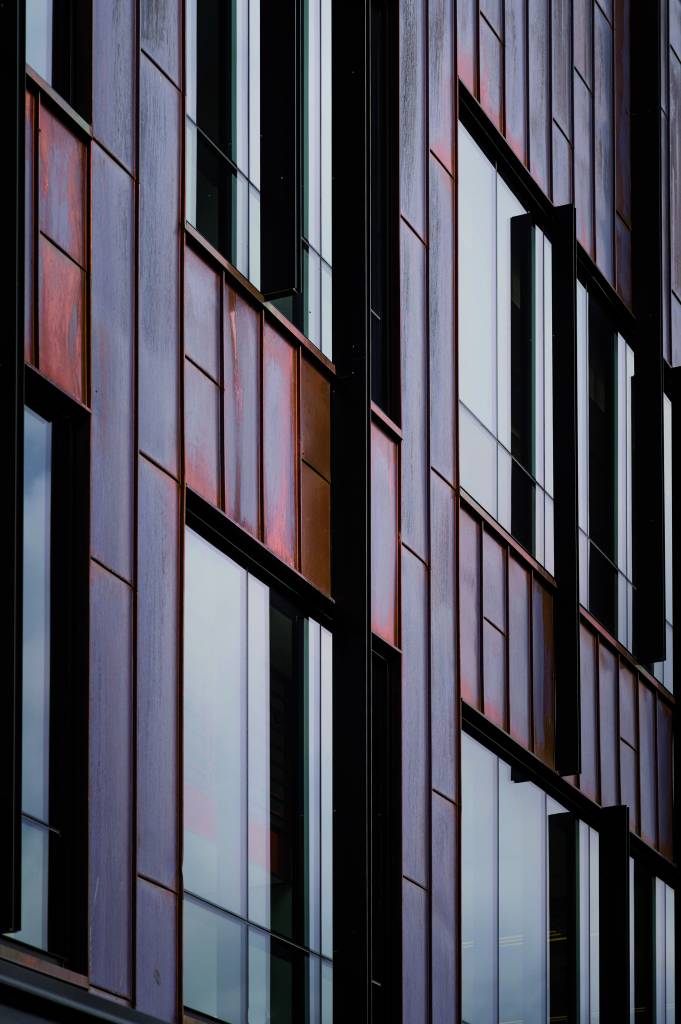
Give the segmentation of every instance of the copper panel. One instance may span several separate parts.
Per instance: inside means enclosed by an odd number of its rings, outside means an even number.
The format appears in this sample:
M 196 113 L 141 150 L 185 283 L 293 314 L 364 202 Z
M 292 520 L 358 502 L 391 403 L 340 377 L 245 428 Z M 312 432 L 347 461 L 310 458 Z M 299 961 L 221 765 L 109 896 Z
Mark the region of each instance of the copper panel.
M 619 671 L 619 712 L 620 736 L 633 748 L 638 748 L 637 729 L 637 683 L 635 674 L 621 661 Z
M 554 660 L 553 598 L 543 585 L 535 578 L 532 583 L 532 645 L 533 667 L 533 709 L 534 753 L 552 768 L 555 762 L 555 683 Z
M 613 38 L 611 26 L 597 5 L 594 12 L 594 40 L 595 62 L 594 105 L 596 250 L 596 262 L 608 280 L 614 283 L 614 135 L 613 112 Z
M 527 0 L 506 0 L 505 5 L 506 30 L 505 39 L 505 136 L 511 147 L 521 161 L 525 162 L 527 158 L 527 133 L 526 110 L 527 76 Z
M 220 472 L 221 455 L 220 446 L 220 406 L 221 392 L 217 385 L 189 361 L 185 359 L 185 466 L 188 486 L 216 507 L 220 506 L 221 489 Z
M 399 192 L 400 210 L 422 239 L 426 237 L 426 194 L 427 120 L 426 112 L 427 90 L 427 74 L 426 51 L 427 35 L 426 0 L 412 0 L 407 4 L 399 4 L 399 130 L 400 148 L 399 171 Z
M 572 30 L 572 0 L 553 0 L 551 36 L 552 44 L 552 88 L 551 93 L 553 118 L 569 141 L 572 136 L 572 55 L 570 41 Z M 554 184 L 554 203 L 555 201 L 555 181 Z
M 529 169 L 546 194 L 550 196 L 551 144 L 551 114 L 549 102 L 550 92 L 550 71 L 549 67 L 550 43 L 549 0 L 528 0 L 528 83 L 529 105 Z
M 631 105 L 630 36 L 630 0 L 615 0 L 615 66 L 614 70 L 615 82 L 615 130 L 616 146 L 615 169 L 615 195 L 616 209 L 626 223 L 631 224 Z
M 80 402 L 84 400 L 83 373 L 85 338 L 85 296 L 86 276 L 83 270 L 45 238 L 41 236 L 39 247 L 39 279 L 40 283 L 39 306 L 39 366 L 42 372 Z
M 428 265 L 429 287 L 429 345 L 430 381 L 429 405 L 430 411 L 430 462 L 448 482 L 455 484 L 455 439 L 454 412 L 456 408 L 454 355 L 455 351 L 454 329 L 455 319 L 454 277 L 455 255 L 454 181 L 433 156 L 429 159 L 430 240 Z
M 498 629 L 485 619 L 483 623 L 483 683 L 484 713 L 486 717 L 502 728 L 506 728 L 507 716 L 506 703 L 506 638 Z
M 456 806 L 433 792 L 431 808 L 431 842 L 432 874 L 431 909 L 431 1024 L 451 1024 L 456 1018 L 458 983 L 458 954 L 457 882 L 458 876 L 457 834 L 459 830 Z
M 225 510 L 228 515 L 255 536 L 259 536 L 260 528 L 261 388 L 261 357 L 260 320 L 256 311 L 230 288 L 225 287 L 223 299 L 224 307 L 223 343 L 224 375 L 224 458 Z
M 579 784 L 582 791 L 593 800 L 599 800 L 599 770 L 597 720 L 597 670 L 595 637 L 586 627 L 580 626 L 580 633 L 581 747 L 581 773 L 579 777 Z
M 512 555 L 509 559 L 509 573 L 508 577 L 509 595 L 508 603 L 509 613 L 508 635 L 509 651 L 509 730 L 511 735 L 526 748 L 531 749 L 532 735 L 532 706 L 530 666 L 530 634 L 531 578 L 529 573 Z
M 573 154 L 571 145 L 561 131 L 557 124 L 553 123 L 552 127 L 553 147 L 552 153 L 553 173 L 553 200 L 555 205 L 563 205 L 571 203 L 573 198 L 572 175 Z
M 219 384 L 221 380 L 221 361 L 220 354 L 221 332 L 221 275 L 214 270 L 189 247 L 185 245 L 184 282 L 184 339 L 185 355 L 189 357 Z
M 42 105 L 39 116 L 39 225 L 41 230 L 83 267 L 85 266 L 86 240 L 85 236 L 86 226 L 85 208 L 86 192 L 86 153 L 84 145 L 56 118 Z
M 678 296 L 681 296 L 681 57 L 670 50 L 669 57 L 670 88 L 669 138 L 670 142 L 670 207 L 671 243 L 671 286 Z
M 477 76 L 478 56 L 477 49 L 478 27 L 477 0 L 457 0 L 457 65 L 458 75 L 472 94 L 477 96 Z
M 488 530 L 483 529 L 482 551 L 483 565 L 483 615 L 503 633 L 506 633 L 506 549 L 493 536 Z
M 593 247 L 593 117 L 592 95 L 578 74 L 574 75 L 574 111 L 575 127 L 574 150 L 574 191 L 577 219 L 577 237 L 588 253 L 592 253 Z
M 429 893 L 406 878 L 402 880 L 401 920 L 402 950 L 402 1013 L 401 1020 L 402 1024 L 426 1024 L 426 1011 L 429 1004 Z
M 92 5 L 92 43 L 93 65 L 97 72 L 92 76 L 92 121 L 94 136 L 133 173 L 135 160 L 135 129 L 136 125 L 135 90 L 137 46 L 136 35 L 136 0 L 116 0 L 115 4 L 102 0 L 97 0 Z
M 136 1009 L 153 1016 L 159 1021 L 174 1021 L 177 1017 L 177 961 L 179 944 L 178 897 L 173 893 L 143 878 L 137 878 L 136 920 L 136 949 L 135 1001 Z
M 429 40 L 428 59 L 429 81 L 429 147 L 450 173 L 454 174 L 454 135 L 455 119 L 453 114 L 456 65 L 454 50 L 454 34 L 455 0 L 428 0 L 428 26 Z
M 403 221 L 400 225 L 400 336 L 401 406 L 403 435 L 401 465 L 401 522 L 402 540 L 426 562 L 428 558 L 428 538 L 427 534 L 428 512 L 427 482 L 428 476 L 428 408 L 426 399 L 428 383 L 427 317 L 428 313 L 426 266 L 426 248 Z
M 619 743 L 620 767 L 620 798 L 619 802 L 629 807 L 630 826 L 631 830 L 637 833 L 639 829 L 638 772 L 638 752 L 622 739 Z
M 425 565 L 407 549 L 403 547 L 401 563 L 402 573 L 402 620 L 401 625 L 402 661 L 402 857 L 403 873 L 423 887 L 427 887 L 430 874 L 429 837 L 430 778 L 428 768 L 429 729 L 428 674 L 429 663 L 428 644 L 428 571 Z
M 481 665 L 481 568 L 481 540 L 479 523 L 461 508 L 459 518 L 460 641 L 461 697 L 477 709 L 482 710 Z
M 456 557 L 455 491 L 435 472 L 431 472 L 430 482 L 431 506 L 430 526 L 432 559 L 430 570 L 430 644 L 431 674 L 430 685 L 431 785 L 449 799 L 456 800 L 458 771 L 457 736 L 458 687 L 456 649 Z
M 393 645 L 398 645 L 398 561 L 399 557 L 398 508 L 398 448 L 377 425 L 372 424 L 371 429 L 371 622 L 373 632 Z
M 331 432 L 330 407 L 331 401 L 331 389 L 329 381 L 317 370 L 301 352 L 300 375 L 301 456 L 329 482 L 331 478 L 331 456 L 330 452 Z
M 573 56 L 575 68 L 587 85 L 591 87 L 593 58 L 592 48 L 593 28 L 593 12 L 594 0 L 573 0 L 574 8 L 574 36 L 574 51 Z
M 673 859 L 673 718 L 672 709 L 658 697 L 657 702 L 657 777 L 659 820 L 658 845 L 660 852 L 670 859 Z
M 627 305 L 631 308 L 633 301 L 632 264 L 631 241 L 631 230 L 621 219 L 618 213 L 616 217 L 616 285 L 618 293 Z
M 502 121 L 502 78 L 503 74 L 502 59 L 502 44 L 487 23 L 485 19 L 481 17 L 479 22 L 480 34 L 479 38 L 480 54 L 480 102 L 483 108 L 496 127 L 501 131 Z
M 657 844 L 657 765 L 655 735 L 655 694 L 643 683 L 639 681 L 639 776 L 640 798 L 640 833 L 643 839 L 652 845 Z
M 34 290 L 35 224 L 34 185 L 35 161 L 35 102 L 31 93 L 27 91 L 25 105 L 25 237 L 24 260 L 24 359 L 30 363 L 34 357 Z
M 331 592 L 331 490 L 330 483 L 304 462 L 301 462 L 301 573 L 326 594 Z
M 266 322 L 263 340 L 263 475 L 264 541 L 273 552 L 293 566 L 297 566 L 297 490 L 298 443 L 296 360 L 296 350 Z
M 601 799 L 602 806 L 611 806 L 618 803 L 618 758 L 619 740 L 617 728 L 618 700 L 617 673 L 617 658 L 605 644 L 601 643 L 599 647 L 599 705 L 600 739 Z

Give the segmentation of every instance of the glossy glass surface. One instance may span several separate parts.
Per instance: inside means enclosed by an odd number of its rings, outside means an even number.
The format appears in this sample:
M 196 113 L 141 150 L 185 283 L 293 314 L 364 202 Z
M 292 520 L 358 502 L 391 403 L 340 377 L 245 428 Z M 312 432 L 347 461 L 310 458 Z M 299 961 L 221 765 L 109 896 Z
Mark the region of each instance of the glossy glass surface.
M 22 865 L 21 888 L 21 913 L 22 927 L 20 931 L 13 933 L 12 938 L 42 950 L 48 950 L 48 916 L 50 832 L 46 827 L 25 818 L 22 822 Z
M 202 1013 L 230 1024 L 246 1024 L 246 982 L 247 926 L 236 918 L 185 896 L 183 907 L 183 992 L 185 1005 Z
M 673 553 L 672 504 L 673 482 L 672 435 L 672 404 L 668 396 L 663 395 L 664 407 L 664 494 L 665 538 L 665 606 L 666 628 L 666 656 L 664 662 L 657 663 L 654 667 L 656 677 L 668 689 L 673 692 L 673 598 L 672 575 Z
M 53 29 L 53 0 L 26 0 L 26 61 L 47 83 L 52 84 L 52 51 Z
M 658 1024 L 671 1024 L 675 1019 L 675 935 L 674 890 L 658 878 L 650 874 L 642 864 L 632 859 L 630 863 L 630 967 L 632 979 L 632 1005 L 634 1009 L 631 1019 L 637 1021 L 654 1021 Z

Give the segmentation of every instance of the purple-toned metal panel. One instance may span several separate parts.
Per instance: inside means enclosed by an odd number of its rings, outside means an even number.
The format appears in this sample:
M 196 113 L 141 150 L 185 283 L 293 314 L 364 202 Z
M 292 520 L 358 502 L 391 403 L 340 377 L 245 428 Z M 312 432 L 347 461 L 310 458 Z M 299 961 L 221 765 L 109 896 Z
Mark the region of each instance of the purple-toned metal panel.
M 82 267 L 86 267 L 86 173 L 87 163 L 85 146 L 68 128 L 42 104 L 39 113 L 39 167 L 38 172 L 39 204 L 39 229 Z
M 454 490 L 436 473 L 432 471 L 430 492 L 431 504 L 431 518 L 430 522 L 432 559 L 430 578 L 430 642 L 431 676 L 430 712 L 431 758 L 431 786 L 450 799 L 455 801 L 457 793 L 457 745 L 458 687 L 456 657 L 456 636 L 455 549 L 456 535 Z
M 429 847 L 428 840 L 429 824 L 430 782 L 428 774 L 429 723 L 428 716 L 428 634 L 428 574 L 426 566 L 404 546 L 402 552 L 402 840 L 403 874 L 424 887 L 428 885 L 429 871 Z
M 221 471 L 220 416 L 221 392 L 215 382 L 189 361 L 185 359 L 185 396 L 184 405 L 185 441 L 184 450 L 187 485 L 218 508 L 221 503 Z
M 175 894 L 142 878 L 137 878 L 136 963 L 136 1007 L 141 1011 L 169 1024 L 173 1024 L 178 1018 L 178 900 Z

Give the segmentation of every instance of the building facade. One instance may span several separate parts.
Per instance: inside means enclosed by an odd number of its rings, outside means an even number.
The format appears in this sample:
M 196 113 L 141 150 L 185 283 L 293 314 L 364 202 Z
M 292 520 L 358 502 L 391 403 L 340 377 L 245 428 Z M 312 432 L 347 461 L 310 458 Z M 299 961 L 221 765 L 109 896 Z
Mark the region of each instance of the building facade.
M 681 674 L 673 622 L 681 620 L 681 50 L 680 0 L 363 0 L 28 0 L 0 6 L 10 145 L 11 223 L 5 309 L 13 311 L 2 352 L 4 658 L 0 756 L 0 1018 L 20 1024 L 41 1021 L 438 1024 L 675 1022 L 679 756 L 674 745 Z

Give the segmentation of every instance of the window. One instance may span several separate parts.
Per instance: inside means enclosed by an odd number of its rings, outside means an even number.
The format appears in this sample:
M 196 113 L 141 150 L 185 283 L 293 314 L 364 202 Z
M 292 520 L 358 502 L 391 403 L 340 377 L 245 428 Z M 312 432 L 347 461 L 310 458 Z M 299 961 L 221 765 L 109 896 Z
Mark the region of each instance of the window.
M 285 601 L 190 529 L 186 534 L 184 710 L 184 1003 L 187 1008 L 232 1024 L 263 1024 L 271 1020 L 330 1023 L 332 1002 L 332 783 L 331 634 L 311 619 L 305 619 Z
M 90 105 L 89 58 L 90 46 L 89 41 L 90 5 L 78 0 L 26 0 L 26 62 L 35 71 L 84 117 L 89 120 Z
M 632 456 L 632 381 L 634 374 L 634 352 L 612 327 L 600 305 L 579 282 L 577 295 L 578 375 L 578 431 L 580 600 L 624 646 L 631 646 L 633 637 Z
M 554 564 L 553 519 L 552 284 L 552 246 L 465 129 L 459 125 L 459 323 L 460 449 L 461 486 L 552 573 Z
M 597 1020 L 599 1011 L 599 835 L 532 783 L 517 769 L 511 767 L 464 733 L 462 737 L 462 1018 L 469 1024 L 487 1024 L 491 1021 L 522 1021 L 526 1024 L 544 1024 L 548 1020 Z
M 630 1000 L 632 1021 L 660 1024 L 671 1024 L 675 1019 L 675 946 L 674 891 L 659 878 L 652 875 L 640 864 L 632 858 L 630 862 Z
M 668 396 L 664 395 L 664 512 L 665 534 L 665 565 L 666 657 L 664 662 L 657 663 L 654 667 L 656 677 L 668 690 L 673 691 L 673 597 L 672 574 L 673 557 L 672 542 L 672 521 L 673 468 L 672 447 L 672 404 Z

